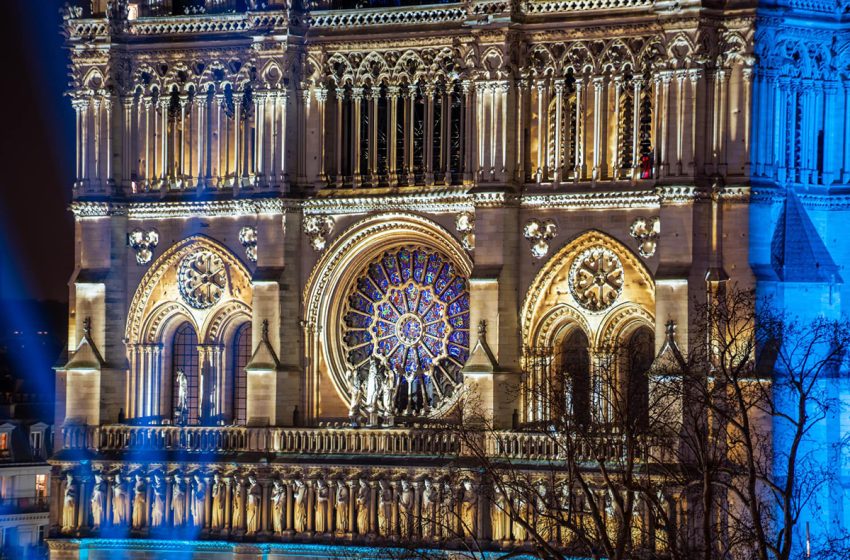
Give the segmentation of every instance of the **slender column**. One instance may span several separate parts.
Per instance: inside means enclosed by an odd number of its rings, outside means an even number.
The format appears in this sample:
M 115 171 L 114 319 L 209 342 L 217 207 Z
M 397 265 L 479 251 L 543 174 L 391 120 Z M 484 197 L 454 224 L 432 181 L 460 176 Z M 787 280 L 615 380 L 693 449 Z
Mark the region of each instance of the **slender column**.
M 301 104 L 299 105 L 298 122 L 298 128 L 299 138 L 306 139 L 307 124 L 309 121 L 311 101 L 311 90 L 307 84 L 302 84 L 301 95 Z M 298 180 L 304 183 L 307 179 L 307 149 L 308 147 L 306 142 L 299 142 L 298 149 Z
M 473 181 L 474 144 L 473 117 L 473 108 L 474 82 L 468 80 L 464 80 L 461 85 L 464 100 L 463 103 L 463 125 L 462 140 L 463 148 L 462 152 L 463 168 L 463 180 L 466 185 Z
M 100 191 L 102 178 L 101 167 L 101 113 L 100 109 L 101 105 L 101 99 L 97 97 L 92 100 L 93 129 L 92 174 L 94 190 Z
M 632 162 L 633 167 L 632 174 L 632 179 L 636 180 L 640 178 L 640 140 L 641 102 L 643 79 L 636 77 L 633 81 L 633 107 Z
M 188 98 L 185 94 L 180 96 L 180 122 L 179 145 L 179 153 L 175 151 L 175 159 L 179 158 L 176 174 L 178 183 L 184 187 L 188 186 L 184 184 L 185 180 L 187 164 L 185 149 L 186 143 L 186 139 L 189 135 L 186 134 L 186 107 L 188 102 Z
M 489 135 L 490 142 L 489 149 L 489 156 L 486 161 L 489 172 L 489 180 L 494 181 L 499 164 L 498 159 L 499 149 L 500 131 L 498 125 L 498 114 L 499 116 L 498 102 L 500 90 L 498 82 L 491 81 L 488 85 L 489 111 L 489 126 L 490 130 Z
M 486 97 L 485 92 L 490 84 L 484 82 L 480 82 L 476 84 L 476 116 L 474 126 L 478 156 L 476 164 L 475 174 L 479 181 L 484 181 L 484 174 L 486 162 L 486 141 L 487 137 L 486 130 L 487 123 L 485 117 L 486 112 L 485 107 Z
M 168 164 L 168 143 L 169 138 L 168 131 L 168 98 L 164 99 L 160 99 L 161 122 L 160 127 L 160 177 L 164 188 L 168 186 L 169 165 Z
M 517 97 L 517 120 L 515 133 L 516 135 L 516 152 L 517 156 L 516 165 L 516 177 L 520 183 L 525 183 L 526 176 L 525 157 L 525 136 L 524 132 L 525 120 L 525 105 L 527 97 L 526 90 L 529 82 L 525 79 L 521 78 L 516 81 Z
M 697 158 L 696 154 L 697 122 L 697 88 L 701 74 L 701 70 L 691 70 L 688 74 L 688 79 L 690 86 L 690 129 L 688 163 L 690 174 L 695 174 Z M 747 119 L 749 119 L 749 111 L 747 111 Z M 749 124 L 745 130 L 749 131 Z
M 685 98 L 684 93 L 684 86 L 686 74 L 684 70 L 676 71 L 676 127 L 675 131 L 676 137 L 676 167 L 675 174 L 680 177 L 683 173 L 683 161 L 684 157 L 683 150 L 684 135 L 685 131 L 684 124 L 684 102 Z
M 380 89 L 378 86 L 372 86 L 367 97 L 369 103 L 367 104 L 368 124 L 367 136 L 368 140 L 367 155 L 368 169 L 366 175 L 368 181 L 372 187 L 377 186 L 378 178 L 377 160 L 378 144 L 378 117 L 379 111 Z
M 241 156 L 242 144 L 240 140 L 242 126 L 242 105 L 244 93 L 233 93 L 234 106 L 233 135 L 234 180 L 233 185 L 235 190 L 239 189 L 243 186 L 242 179 L 244 174 L 243 163 L 243 159 Z
M 399 179 L 397 165 L 397 128 L 398 100 L 400 92 L 400 87 L 396 85 L 387 86 L 387 101 L 388 113 L 387 124 L 388 128 L 387 133 L 388 144 L 387 155 L 387 164 L 389 185 L 392 187 L 398 186 Z
M 278 100 L 279 102 L 279 131 L 280 138 L 279 142 L 280 172 L 280 182 L 285 185 L 288 180 L 288 169 L 286 164 L 287 158 L 287 133 L 286 122 L 288 95 L 287 90 L 283 89 L 279 94 Z
M 412 187 L 415 183 L 414 154 L 415 149 L 414 138 L 415 103 L 416 99 L 416 86 L 408 87 L 408 118 L 406 122 L 407 139 L 405 147 L 407 158 L 407 185 Z
M 336 178 L 335 183 L 338 188 L 343 186 L 343 137 L 344 99 L 345 91 L 342 86 L 338 86 L 335 90 L 336 106 L 336 137 L 335 164 Z
M 197 132 L 197 136 L 196 140 L 197 146 L 197 187 L 201 189 L 204 183 L 204 179 L 205 145 L 204 141 L 206 129 L 205 125 L 206 121 L 205 114 L 206 96 L 202 94 L 197 94 L 194 99 L 196 108 Z
M 113 154 L 112 117 L 112 100 L 109 98 L 104 98 L 105 121 L 106 119 L 105 127 L 106 147 L 104 156 L 105 164 L 105 178 L 107 185 L 111 185 L 113 182 L 113 164 L 112 160 Z
M 153 102 L 151 96 L 144 97 L 145 119 L 145 135 L 144 178 L 145 190 L 151 189 L 151 178 L 156 169 L 152 167 L 152 159 L 155 148 L 155 133 L 151 126 L 151 110 L 153 106 Z M 151 141 L 153 137 L 154 142 Z
M 85 101 L 78 99 L 74 99 L 72 103 L 75 113 L 75 179 L 76 177 L 75 187 L 78 187 L 82 180 L 82 159 L 83 149 L 82 136 Z
M 451 183 L 450 172 L 450 168 L 448 164 L 449 142 L 449 137 L 448 139 L 451 107 L 450 98 L 448 91 L 449 84 L 440 96 L 441 103 L 440 110 L 441 117 L 440 124 L 440 138 L 439 169 L 443 178 L 443 184 L 447 185 Z
M 620 120 L 620 98 L 623 86 L 623 76 L 618 74 L 613 76 L 614 87 L 613 96 L 613 108 L 614 112 L 613 119 L 614 123 L 613 130 L 613 141 L 608 145 L 611 152 L 611 161 L 612 169 L 611 178 L 615 180 L 621 178 L 620 167 L 620 137 L 621 133 Z
M 575 80 L 576 92 L 576 129 L 575 133 L 576 143 L 575 158 L 576 180 L 583 180 L 587 178 L 587 169 L 585 155 L 586 140 L 585 119 L 586 113 L 584 109 L 585 99 L 585 82 L 583 78 L 579 78 Z
M 668 127 L 669 117 L 668 113 L 669 105 L 668 101 L 669 97 L 669 91 L 670 75 L 666 72 L 656 77 L 656 99 L 654 115 L 656 122 L 655 130 L 659 132 L 654 140 L 656 145 L 656 159 L 655 163 L 657 171 L 657 177 L 663 177 L 667 176 L 667 163 L 668 158 L 667 149 Z
M 323 86 L 316 88 L 316 97 L 318 110 L 319 124 L 319 144 L 320 148 L 319 159 L 319 180 L 325 182 L 328 180 L 326 169 L 327 148 L 326 143 L 326 111 L 327 89 Z
M 435 85 L 431 83 L 427 83 L 424 89 L 425 97 L 425 113 L 424 117 L 426 126 L 424 128 L 425 183 L 426 186 L 433 186 L 434 182 L 433 152 L 434 118 Z
M 360 164 L 361 160 L 361 103 L 364 93 L 363 87 L 354 87 L 352 91 L 353 119 L 352 136 L 353 134 L 352 151 L 353 186 L 356 188 L 361 185 L 362 180 Z
M 603 137 L 607 107 L 604 102 L 605 98 L 605 76 L 595 76 L 592 80 L 594 91 L 594 108 L 593 123 L 594 127 L 593 136 L 593 161 L 592 180 L 600 180 L 604 178 L 606 170 L 605 167 L 605 145 Z
M 278 163 L 279 159 L 276 156 L 279 130 L 277 128 L 278 92 L 273 90 L 266 93 L 266 100 L 268 113 L 264 121 L 264 125 L 269 125 L 268 134 L 264 135 L 268 144 L 268 159 L 265 165 L 267 172 L 267 178 L 266 182 L 269 187 L 277 185 L 279 172 Z
M 563 119 L 563 96 L 565 85 L 563 79 L 557 79 L 554 84 L 556 99 L 554 133 L 554 147 L 553 151 L 554 155 L 553 166 L 554 164 L 553 177 L 553 182 L 556 186 L 560 183 L 562 176 L 562 167 L 563 165 L 561 155 L 563 147 L 562 129 Z
M 255 103 L 254 152 L 254 165 L 255 185 L 265 187 L 268 182 L 268 174 L 265 168 L 266 167 L 264 153 L 267 147 L 266 136 L 266 106 L 269 93 L 265 91 L 257 92 L 254 99 Z

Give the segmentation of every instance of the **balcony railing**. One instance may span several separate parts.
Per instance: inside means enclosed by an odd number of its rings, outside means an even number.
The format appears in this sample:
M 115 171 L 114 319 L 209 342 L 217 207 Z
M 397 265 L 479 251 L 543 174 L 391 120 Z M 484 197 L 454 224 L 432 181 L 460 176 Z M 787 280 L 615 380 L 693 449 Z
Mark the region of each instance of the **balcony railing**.
M 49 508 L 49 503 L 46 497 L 39 496 L 37 497 L 4 498 L 0 499 L 0 514 L 19 514 L 47 512 Z
M 100 452 L 123 452 L 136 453 L 176 451 L 203 454 L 268 453 L 284 455 L 414 456 L 453 457 L 472 455 L 474 449 L 483 450 L 488 456 L 513 461 L 559 461 L 565 458 L 562 441 L 551 434 L 514 431 L 499 431 L 482 434 L 483 440 L 474 445 L 465 445 L 466 435 L 443 429 L 410 429 L 246 427 L 240 426 L 209 427 L 193 426 L 135 426 L 119 424 L 94 427 L 82 426 L 67 426 L 62 429 L 62 448 L 66 450 L 88 450 Z M 617 434 L 601 434 L 590 438 L 580 438 L 575 451 L 580 460 L 597 460 L 616 461 L 624 455 L 624 442 Z

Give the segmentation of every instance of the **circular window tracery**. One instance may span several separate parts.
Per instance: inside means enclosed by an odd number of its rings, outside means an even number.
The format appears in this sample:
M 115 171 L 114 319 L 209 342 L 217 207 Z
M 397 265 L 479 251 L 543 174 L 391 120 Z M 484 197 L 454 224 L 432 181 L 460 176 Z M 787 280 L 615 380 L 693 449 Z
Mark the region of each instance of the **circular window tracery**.
M 368 366 L 368 359 L 380 349 L 390 369 L 397 374 L 399 383 L 405 383 L 404 377 L 422 372 L 431 411 L 438 412 L 448 404 L 454 389 L 461 384 L 460 370 L 469 356 L 469 296 L 467 282 L 447 257 L 439 252 L 418 247 L 405 247 L 386 252 L 366 266 L 358 276 L 347 298 L 343 329 L 347 363 L 359 372 Z
M 221 298 L 227 286 L 227 278 L 225 265 L 222 259 L 215 253 L 208 251 L 201 251 L 186 256 L 182 261 L 178 270 L 178 285 L 181 295 L 188 304 L 197 309 L 206 309 L 216 304 Z
M 615 302 L 622 291 L 624 280 L 624 272 L 621 261 L 614 252 L 604 247 L 598 246 L 589 248 L 578 255 L 574 261 L 570 271 L 569 280 L 570 291 L 577 302 L 585 309 L 596 312 L 605 310 Z

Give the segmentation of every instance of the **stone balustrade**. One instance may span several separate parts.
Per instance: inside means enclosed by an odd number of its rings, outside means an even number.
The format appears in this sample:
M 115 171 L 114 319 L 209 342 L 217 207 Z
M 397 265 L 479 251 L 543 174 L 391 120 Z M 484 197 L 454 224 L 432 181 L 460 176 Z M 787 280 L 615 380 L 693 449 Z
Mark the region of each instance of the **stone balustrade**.
M 442 456 L 463 456 L 472 454 L 470 446 L 465 446 L 461 435 L 450 430 L 431 429 L 307 428 L 223 426 L 215 427 L 193 426 L 137 426 L 116 424 L 100 426 L 65 426 L 62 430 L 61 449 L 106 452 L 180 451 L 194 453 L 234 453 L 257 452 L 291 455 Z M 488 456 L 520 461 L 551 461 L 565 458 L 559 439 L 550 434 L 515 431 L 498 431 L 485 434 L 482 446 L 472 446 L 483 450 Z M 624 456 L 624 441 L 614 433 L 579 441 L 579 458 L 613 460 Z

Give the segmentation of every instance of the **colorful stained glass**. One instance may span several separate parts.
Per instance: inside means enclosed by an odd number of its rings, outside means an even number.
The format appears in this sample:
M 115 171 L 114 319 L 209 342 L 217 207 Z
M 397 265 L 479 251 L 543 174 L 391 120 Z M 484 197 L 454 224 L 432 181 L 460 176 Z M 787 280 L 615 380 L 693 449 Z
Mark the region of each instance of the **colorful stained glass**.
M 360 314 L 356 312 L 350 311 L 345 316 L 344 320 L 347 326 L 355 328 L 365 328 L 369 326 L 372 322 L 372 317 Z
M 376 285 L 381 289 L 383 293 L 386 293 L 389 287 L 389 282 L 384 271 L 383 267 L 376 263 L 369 266 L 369 275 Z
M 460 277 L 456 277 L 451 282 L 449 286 L 441 296 L 442 301 L 447 302 L 452 301 L 460 295 L 466 292 L 466 283 L 464 279 Z
M 362 294 L 373 301 L 377 301 L 382 297 L 381 293 L 370 279 L 366 277 L 363 277 L 358 280 L 357 284 L 358 288 Z
M 413 284 L 409 284 L 404 290 L 407 297 L 407 312 L 413 312 L 416 308 L 416 306 L 420 289 Z
M 392 283 L 397 286 L 401 284 L 401 278 L 395 254 L 386 253 L 383 258 L 382 262 L 389 278 Z
M 411 266 L 412 264 L 412 256 L 409 250 L 405 248 L 400 250 L 398 254 L 398 260 L 401 276 L 403 282 L 410 280 L 412 272 Z
M 468 331 L 462 330 L 455 330 L 449 337 L 449 341 L 463 346 L 469 348 L 469 335 Z
M 448 314 L 450 317 L 469 310 L 469 296 L 465 294 L 459 297 L 449 305 L 448 310 Z
M 452 388 L 460 386 L 460 369 L 469 355 L 469 296 L 466 278 L 458 276 L 452 263 L 440 253 L 419 248 L 401 248 L 385 253 L 362 271 L 348 300 L 348 310 L 345 315 L 343 338 L 346 344 L 356 347 L 347 354 L 350 365 L 359 366 L 379 347 L 393 371 L 412 373 L 421 369 L 426 375 L 424 382 L 436 401 L 451 395 Z M 435 401 L 432 406 L 438 410 L 441 404 Z
M 414 271 L 413 275 L 416 282 L 421 283 L 423 282 L 423 277 L 428 259 L 427 253 L 421 250 L 417 250 L 414 252 L 413 261 Z

